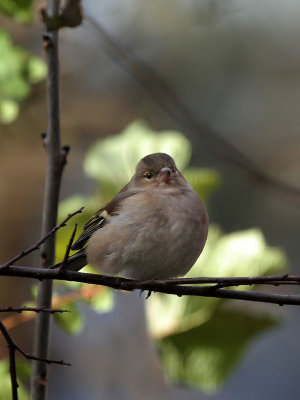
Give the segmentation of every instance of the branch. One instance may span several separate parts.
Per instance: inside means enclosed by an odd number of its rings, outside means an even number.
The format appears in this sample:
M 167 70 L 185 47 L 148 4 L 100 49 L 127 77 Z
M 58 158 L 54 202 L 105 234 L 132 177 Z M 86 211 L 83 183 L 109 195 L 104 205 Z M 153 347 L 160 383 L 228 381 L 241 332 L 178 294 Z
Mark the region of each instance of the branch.
M 204 278 L 192 278 L 193 284 L 197 281 L 203 284 L 214 284 L 214 286 L 182 286 L 191 283 L 191 279 L 188 278 L 184 279 L 160 281 L 137 281 L 123 278 L 71 271 L 67 270 L 51 269 L 40 269 L 15 266 L 11 266 L 8 270 L 1 271 L 0 275 L 7 276 L 16 276 L 41 280 L 54 280 L 71 281 L 106 286 L 114 289 L 131 291 L 136 290 L 147 290 L 153 292 L 158 292 L 180 296 L 187 295 L 231 299 L 270 303 L 281 305 L 300 305 L 300 295 L 268 293 L 256 291 L 250 291 L 227 289 L 222 288 L 222 284 L 233 286 L 259 284 L 286 285 L 300 285 L 300 276 L 281 275 L 277 276 L 255 277 L 245 277 L 229 278 L 225 277 L 217 278 L 212 277 Z
M 11 338 L 8 332 L 0 320 L 0 330 L 2 333 L 6 342 L 8 347 L 9 357 L 9 367 L 11 380 L 12 396 L 12 400 L 18 400 L 18 394 L 17 390 L 19 386 L 17 380 L 16 368 L 15 355 L 16 347 L 15 349 L 14 343 Z
M 89 301 L 93 297 L 109 289 L 103 286 L 82 284 L 79 289 L 73 290 L 64 294 L 57 294 L 52 298 L 53 308 L 65 307 L 73 302 L 78 300 Z M 2 320 L 6 327 L 8 331 L 22 323 L 27 322 L 35 318 L 34 313 L 16 313 L 8 316 Z
M 61 12 L 58 16 L 53 17 L 49 17 L 46 9 L 43 8 L 41 11 L 42 21 L 46 26 L 48 31 L 57 30 L 66 27 L 72 28 L 76 27 L 81 24 L 83 16 L 82 15 L 82 11 L 81 4 L 80 0 L 66 0 L 63 8 Z
M 54 363 L 52 364 L 66 365 L 70 366 L 72 364 L 66 363 L 62 360 L 54 360 L 36 357 L 27 353 L 18 346 L 13 340 L 9 334 L 7 330 L 1 321 L 0 322 L 0 329 L 8 345 L 11 346 L 26 358 L 30 360 L 37 360 L 50 364 Z
M 28 306 L 20 307 L 15 307 L 10 306 L 6 307 L 0 307 L 0 312 L 15 312 L 20 313 L 28 311 L 39 313 L 39 312 L 43 312 L 51 314 L 58 313 L 71 312 L 68 310 L 60 309 L 56 309 L 41 307 L 40 308 L 36 307 L 26 307 Z
M 58 30 L 50 31 L 47 30 L 43 38 L 44 47 L 48 69 L 46 85 L 47 103 L 47 126 L 46 135 L 43 140 L 47 158 L 46 165 L 45 183 L 43 207 L 42 228 L 42 237 L 46 235 L 57 223 L 57 215 L 61 180 L 63 169 L 66 163 L 66 158 L 69 151 L 69 146 L 61 147 L 60 128 L 60 109 L 59 66 Z M 36 318 L 35 322 L 33 344 L 35 359 L 32 370 L 31 379 L 31 400 L 44 400 L 47 396 L 48 369 L 46 364 L 42 361 L 48 357 L 50 321 L 50 315 L 46 313 L 39 313 Z M 55 236 L 53 235 L 42 245 L 41 256 L 40 271 L 54 263 L 55 255 Z M 39 283 L 38 288 L 37 307 L 51 308 L 52 290 L 52 281 L 44 281 Z M 49 18 L 55 18 L 59 16 L 60 0 L 47 0 L 47 14 Z
M 17 381 L 15 353 L 17 351 L 23 355 L 23 356 L 29 360 L 39 360 L 40 362 L 44 362 L 48 364 L 70 365 L 72 364 L 66 363 L 62 360 L 58 361 L 54 360 L 39 358 L 33 356 L 29 354 L 24 351 L 14 342 L 3 323 L 0 320 L 0 329 L 7 344 L 9 353 L 9 362 L 11 382 L 12 392 L 12 400 L 18 400 L 18 394 L 17 390 L 19 386 Z
M 182 278 L 166 280 L 162 280 L 156 281 L 162 284 L 178 285 L 191 284 L 216 284 L 230 286 L 246 285 L 263 284 L 268 284 L 276 286 L 281 285 L 296 284 L 300 284 L 300 276 L 291 276 L 287 274 L 271 276 L 245 277 L 208 277 L 186 278 Z
M 34 251 L 39 249 L 42 244 L 50 237 L 56 233 L 59 229 L 65 226 L 66 226 L 67 221 L 79 213 L 81 213 L 84 208 L 85 207 L 81 207 L 80 209 L 68 215 L 61 223 L 57 225 L 48 232 L 44 237 L 27 249 L 21 252 L 17 255 L 5 263 L 4 265 L 0 266 L 0 271 L 7 268 L 14 263 L 20 259 Z
M 68 260 L 70 251 L 73 243 L 77 228 L 77 224 L 76 223 L 74 229 L 72 233 L 65 252 L 64 258 L 60 265 L 60 270 L 65 270 L 67 261 Z

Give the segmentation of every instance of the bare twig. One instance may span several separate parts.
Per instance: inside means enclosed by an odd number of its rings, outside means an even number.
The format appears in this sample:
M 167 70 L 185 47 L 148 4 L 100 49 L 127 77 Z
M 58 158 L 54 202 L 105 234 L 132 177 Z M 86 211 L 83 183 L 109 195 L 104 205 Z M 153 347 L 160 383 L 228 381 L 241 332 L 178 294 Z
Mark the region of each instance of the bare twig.
M 39 308 L 35 307 L 29 307 L 25 306 L 21 307 L 15 307 L 10 306 L 6 307 L 0 307 L 0 312 L 15 312 L 20 313 L 29 311 L 30 312 L 35 312 L 37 313 L 42 312 L 51 313 L 49 314 L 59 313 L 70 312 L 69 310 L 59 309 L 47 308 L 43 307 Z
M 260 284 L 266 284 L 270 283 L 278 285 L 292 284 L 296 283 L 300 285 L 300 276 L 281 275 L 277 276 L 257 277 L 217 278 L 195 278 L 203 284 L 216 284 L 213 286 L 183 286 L 184 282 L 190 283 L 189 279 L 181 279 L 177 281 L 181 283 L 174 284 L 173 280 L 163 281 L 137 281 L 123 278 L 71 271 L 67 270 L 61 271 L 58 269 L 41 269 L 12 266 L 7 270 L 0 272 L 0 275 L 7 276 L 15 276 L 38 279 L 39 280 L 60 280 L 80 282 L 84 283 L 107 286 L 115 289 L 131 291 L 136 290 L 144 290 L 170 294 L 174 294 L 180 296 L 187 295 L 242 300 L 270 303 L 281 305 L 300 305 L 300 295 L 268 293 L 255 291 L 250 291 L 226 289 L 220 288 L 223 283 L 232 286 Z
M 60 267 L 59 267 L 62 272 L 65 269 L 66 263 L 68 259 L 71 248 L 73 243 L 77 228 L 77 224 L 76 223 L 72 233 L 68 244 L 66 248 L 66 250 L 63 261 L 61 262 Z
M 47 359 L 36 357 L 27 353 L 23 350 L 14 342 L 3 323 L 0 320 L 0 329 L 8 345 L 13 346 L 15 350 L 16 350 L 26 358 L 30 360 L 37 360 L 50 364 L 69 365 L 69 366 L 72 364 L 66 363 L 62 360 L 55 360 Z
M 60 361 L 47 359 L 43 359 L 35 357 L 29 354 L 24 351 L 14 342 L 3 323 L 0 320 L 0 330 L 7 344 L 9 353 L 9 362 L 11 382 L 12 392 L 12 400 L 18 400 L 18 394 L 17 390 L 19 386 L 17 381 L 16 366 L 16 361 L 15 356 L 16 350 L 29 360 L 38 360 L 49 364 L 70 365 L 61 360 Z
M 75 301 L 80 300 L 88 301 L 95 296 L 108 289 L 106 287 L 98 285 L 90 285 L 84 284 L 78 289 L 68 292 L 64 294 L 55 295 L 52 300 L 52 307 L 55 308 L 61 307 L 65 307 Z M 34 313 L 18 313 L 5 317 L 2 321 L 5 325 L 8 331 L 9 330 L 23 323 L 31 320 L 35 318 Z
M 0 331 L 1 331 L 6 342 L 8 347 L 9 357 L 9 366 L 11 382 L 12 396 L 12 400 L 18 400 L 18 391 L 17 391 L 19 386 L 17 381 L 16 366 L 15 353 L 16 349 L 12 340 L 8 332 L 0 320 Z
M 48 232 L 44 237 L 27 249 L 21 252 L 3 265 L 0 266 L 0 271 L 3 269 L 7 268 L 14 263 L 20 259 L 34 251 L 38 250 L 43 243 L 50 237 L 56 233 L 59 229 L 65 226 L 66 226 L 67 221 L 79 213 L 81 213 L 84 207 L 81 207 L 80 209 L 68 215 L 61 223 L 57 225 Z

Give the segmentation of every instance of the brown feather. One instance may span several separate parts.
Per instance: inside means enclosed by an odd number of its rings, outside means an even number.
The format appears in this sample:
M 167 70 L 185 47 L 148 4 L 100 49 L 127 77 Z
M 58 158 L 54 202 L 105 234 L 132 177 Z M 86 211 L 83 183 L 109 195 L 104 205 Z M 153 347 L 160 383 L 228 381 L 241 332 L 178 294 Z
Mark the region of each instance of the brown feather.
M 125 190 L 128 186 L 127 184 L 111 201 L 107 203 L 93 216 L 87 221 L 83 227 L 83 231 L 81 234 L 72 246 L 71 250 L 78 250 L 82 248 L 87 242 L 93 233 L 104 226 L 109 220 L 107 216 L 117 215 L 120 204 L 123 200 L 140 192 L 140 190 Z

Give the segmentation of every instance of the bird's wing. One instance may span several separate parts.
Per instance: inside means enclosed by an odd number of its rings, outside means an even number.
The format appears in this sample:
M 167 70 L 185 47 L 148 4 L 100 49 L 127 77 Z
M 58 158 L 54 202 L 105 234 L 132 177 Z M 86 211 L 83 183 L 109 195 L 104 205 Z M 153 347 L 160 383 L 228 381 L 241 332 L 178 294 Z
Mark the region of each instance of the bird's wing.
M 117 215 L 122 201 L 127 198 L 135 195 L 141 191 L 139 190 L 127 190 L 125 191 L 120 191 L 111 201 L 107 203 L 93 216 L 87 221 L 83 227 L 83 231 L 76 241 L 72 246 L 71 250 L 79 250 L 83 248 L 93 233 L 104 226 L 108 221 L 109 216 Z

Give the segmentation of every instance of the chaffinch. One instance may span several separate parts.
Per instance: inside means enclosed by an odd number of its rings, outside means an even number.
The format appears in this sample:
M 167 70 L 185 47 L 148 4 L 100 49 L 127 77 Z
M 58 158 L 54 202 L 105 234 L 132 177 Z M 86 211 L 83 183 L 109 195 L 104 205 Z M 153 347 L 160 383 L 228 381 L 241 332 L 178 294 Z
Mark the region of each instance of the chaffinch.
M 138 280 L 166 279 L 185 275 L 197 260 L 205 244 L 208 231 L 208 216 L 205 208 L 200 198 L 177 168 L 172 157 L 164 153 L 156 153 L 145 156 L 137 165 L 135 173 L 128 184 L 109 202 L 102 207 L 83 227 L 83 231 L 71 248 L 77 252 L 69 258 L 66 264 L 66 269 L 79 270 L 88 263 L 103 273 L 109 275 L 117 275 Z

